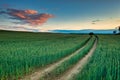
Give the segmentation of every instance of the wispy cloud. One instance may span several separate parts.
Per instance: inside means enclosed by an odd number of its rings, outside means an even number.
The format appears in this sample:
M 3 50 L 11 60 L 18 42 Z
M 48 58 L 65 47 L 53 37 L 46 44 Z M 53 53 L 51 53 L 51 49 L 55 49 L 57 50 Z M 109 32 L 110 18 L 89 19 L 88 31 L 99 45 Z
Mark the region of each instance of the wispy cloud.
M 0 25 L 0 30 L 8 30 L 21 31 L 25 31 L 36 32 L 40 32 L 40 29 L 31 28 L 23 26 L 12 26 Z
M 51 14 L 43 13 L 39 13 L 35 10 L 29 10 L 31 9 L 26 10 L 12 9 L 9 8 L 3 11 L 0 11 L 0 14 L 6 14 L 10 16 L 10 19 L 13 19 L 20 20 L 22 23 L 27 24 L 25 23 L 36 26 L 37 25 L 41 25 L 47 22 L 49 18 L 52 18 L 55 17 Z
M 92 24 L 96 24 L 98 22 L 103 21 L 98 19 L 97 20 L 93 20 L 92 23 Z
M 99 22 L 103 20 L 96 19 L 98 20 L 94 20 L 91 22 Z

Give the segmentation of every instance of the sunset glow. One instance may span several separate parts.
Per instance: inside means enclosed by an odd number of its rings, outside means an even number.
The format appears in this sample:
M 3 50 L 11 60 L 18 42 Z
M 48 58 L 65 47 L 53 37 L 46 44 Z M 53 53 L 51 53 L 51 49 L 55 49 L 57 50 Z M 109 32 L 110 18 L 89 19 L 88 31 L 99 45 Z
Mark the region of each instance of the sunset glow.
M 120 8 L 119 10 L 120 5 L 120 1 L 111 1 L 113 0 L 107 1 L 98 1 L 90 0 L 92 1 L 86 0 L 88 1 L 80 0 L 62 0 L 58 1 L 54 0 L 48 1 L 50 0 L 10 0 L 12 1 L 6 0 L 1 0 L 0 5 L 0 29 L 7 30 L 27 31 L 31 31 L 46 32 L 50 30 L 72 30 L 91 29 L 116 29 L 114 28 L 120 25 Z

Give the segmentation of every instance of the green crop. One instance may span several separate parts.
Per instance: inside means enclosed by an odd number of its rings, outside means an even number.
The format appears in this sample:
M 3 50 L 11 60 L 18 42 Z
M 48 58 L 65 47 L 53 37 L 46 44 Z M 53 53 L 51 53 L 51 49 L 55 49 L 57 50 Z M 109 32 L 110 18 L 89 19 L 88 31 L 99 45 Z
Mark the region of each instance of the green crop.
M 18 32 L 0 31 L 0 78 L 1 80 L 5 80 L 9 79 L 11 80 L 18 79 L 23 76 L 29 73 L 31 73 L 38 68 L 45 67 L 45 66 L 55 62 L 69 55 L 73 52 L 80 48 L 81 46 L 85 44 L 88 39 L 89 36 L 85 35 L 64 34 L 59 34 L 41 33 L 34 33 Z
M 95 52 L 89 62 L 79 74 L 75 76 L 74 80 L 120 80 L 120 35 L 99 35 L 99 43 Z
M 39 80 L 51 80 L 56 78 L 60 76 L 60 75 L 64 75 L 65 72 L 72 67 L 82 58 L 87 54 L 93 45 L 95 40 L 95 37 L 92 37 L 88 43 L 87 43 L 85 48 L 81 50 L 78 54 L 76 54 L 69 59 L 65 61 L 59 66 L 54 70 L 48 74 L 46 75 L 42 78 Z

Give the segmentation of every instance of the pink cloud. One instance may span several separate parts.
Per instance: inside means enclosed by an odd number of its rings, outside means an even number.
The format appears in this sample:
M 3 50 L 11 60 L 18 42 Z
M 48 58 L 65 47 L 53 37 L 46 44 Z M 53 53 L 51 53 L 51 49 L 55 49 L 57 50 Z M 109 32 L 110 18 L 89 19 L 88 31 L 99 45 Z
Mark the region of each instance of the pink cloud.
M 27 14 L 37 14 L 38 12 L 34 10 L 25 10 L 23 11 Z
M 27 22 L 32 24 L 33 25 L 41 25 L 47 21 L 48 19 L 53 17 L 53 15 L 42 13 L 44 14 L 33 15 L 35 16 L 32 15 L 28 17 Z
M 25 10 L 11 9 L 7 9 L 6 12 L 0 11 L 0 13 L 4 13 L 9 15 L 10 17 L 11 15 L 11 19 L 16 19 L 22 21 L 23 23 L 27 23 L 31 25 L 35 25 L 33 26 L 37 25 L 41 25 L 47 22 L 49 18 L 53 18 L 54 17 L 52 14 L 40 13 L 36 12 L 38 11 L 32 10 Z

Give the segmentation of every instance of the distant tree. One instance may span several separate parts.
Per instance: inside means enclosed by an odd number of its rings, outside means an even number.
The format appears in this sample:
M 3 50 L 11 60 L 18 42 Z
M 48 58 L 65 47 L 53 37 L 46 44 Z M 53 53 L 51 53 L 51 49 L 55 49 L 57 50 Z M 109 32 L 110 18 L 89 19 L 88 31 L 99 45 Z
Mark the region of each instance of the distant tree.
M 90 37 L 91 36 L 95 34 L 92 32 L 89 33 Z
M 119 34 L 120 32 L 120 25 L 118 28 Z
M 116 31 L 113 31 L 113 34 L 116 34 Z

